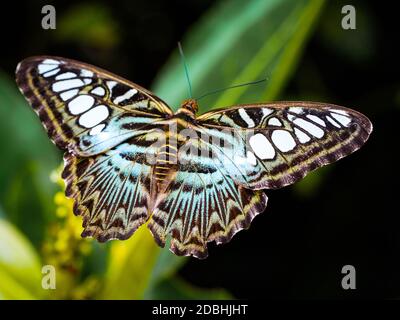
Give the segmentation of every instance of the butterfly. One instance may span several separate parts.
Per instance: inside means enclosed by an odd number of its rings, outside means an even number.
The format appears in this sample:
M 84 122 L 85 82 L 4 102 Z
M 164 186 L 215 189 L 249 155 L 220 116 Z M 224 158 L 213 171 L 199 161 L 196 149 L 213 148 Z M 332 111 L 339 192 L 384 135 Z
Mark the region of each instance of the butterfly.
M 354 110 L 331 104 L 311 102 L 281 102 L 241 105 L 210 111 L 197 117 L 198 103 L 193 99 L 185 100 L 175 113 L 167 104 L 148 90 L 111 73 L 91 65 L 60 57 L 38 56 L 23 60 L 16 68 L 16 81 L 21 91 L 39 117 L 50 138 L 64 153 L 65 164 L 62 176 L 66 183 L 66 196 L 74 199 L 74 213 L 83 217 L 83 237 L 93 237 L 102 242 L 112 239 L 127 239 L 142 225 L 146 223 L 157 243 L 163 247 L 170 238 L 170 250 L 177 255 L 189 255 L 199 258 L 207 258 L 207 243 L 213 241 L 219 244 L 226 243 L 240 230 L 248 228 L 254 217 L 266 209 L 267 197 L 263 189 L 274 189 L 289 185 L 299 180 L 312 170 L 335 161 L 359 149 L 367 140 L 372 130 L 372 124 L 366 116 Z

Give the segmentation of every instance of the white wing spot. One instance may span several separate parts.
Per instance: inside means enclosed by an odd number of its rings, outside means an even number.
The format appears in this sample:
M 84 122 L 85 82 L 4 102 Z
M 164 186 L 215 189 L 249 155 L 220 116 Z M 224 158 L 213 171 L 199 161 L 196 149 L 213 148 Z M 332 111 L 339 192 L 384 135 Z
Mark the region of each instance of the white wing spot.
M 74 89 L 72 90 L 66 91 L 60 94 L 61 99 L 64 101 L 66 101 L 73 97 L 77 94 L 78 94 L 79 89 L 78 91 L 78 89 Z
M 127 100 L 129 99 L 136 94 L 137 94 L 138 91 L 135 89 L 130 89 L 123 95 L 119 96 L 114 99 L 114 103 L 117 104 L 125 100 Z
M 100 124 L 94 127 L 90 130 L 89 134 L 93 136 L 93 135 L 97 135 L 98 134 L 105 128 L 105 124 Z
M 249 151 L 247 151 L 246 154 L 247 162 L 254 166 L 258 165 L 257 164 L 257 160 L 253 152 Z
M 339 124 L 333 119 L 329 116 L 326 116 L 327 120 L 333 125 L 338 128 L 341 128 L 340 124 Z
M 83 78 L 83 80 L 86 85 L 91 83 L 92 81 L 92 79 L 85 78 L 84 80 Z
M 52 70 L 57 68 L 57 65 L 51 64 L 53 65 L 45 64 L 39 64 L 38 66 L 38 70 L 39 74 L 43 74 L 44 73 Z
M 262 108 L 262 120 L 266 117 L 273 113 L 274 111 L 274 110 L 267 108 Z
M 104 88 L 99 86 L 100 87 L 97 87 L 92 90 L 91 89 L 91 93 L 99 96 L 104 96 L 105 94 L 105 90 Z
M 60 71 L 60 68 L 57 68 L 51 71 L 49 71 L 42 75 L 45 77 L 49 77 L 52 76 L 56 74 Z
M 294 128 L 294 132 L 298 139 L 299 139 L 300 143 L 306 143 L 310 141 L 312 139 L 309 136 L 297 128 Z
M 240 117 L 245 121 L 249 129 L 255 127 L 255 123 L 254 122 L 251 118 L 243 108 L 239 108 L 241 109 L 238 109 Z
M 344 126 L 348 126 L 349 123 L 351 123 L 351 119 L 349 117 L 345 116 L 339 114 L 331 113 L 331 116 L 341 124 Z
M 65 72 L 67 73 L 63 73 L 55 77 L 57 78 L 54 79 L 58 80 L 62 80 L 66 79 L 75 78 L 76 76 L 76 74 L 72 72 Z
M 273 126 L 282 126 L 282 124 L 278 118 L 274 117 L 272 119 L 271 117 L 268 121 L 268 125 Z
M 52 59 L 46 59 L 41 63 L 46 64 L 53 64 L 58 65 L 62 62 Z
M 347 116 L 348 116 L 348 113 L 346 111 L 337 109 L 332 109 L 329 111 L 337 113 Z
M 263 160 L 268 159 L 273 159 L 275 155 L 275 151 L 274 148 L 267 138 L 262 134 L 258 133 L 251 137 L 250 137 L 249 141 L 250 145 L 254 152 L 259 158 Z
M 84 112 L 91 108 L 94 104 L 95 100 L 92 96 L 88 95 L 79 95 L 68 103 L 68 108 L 71 114 L 76 115 Z
M 324 132 L 322 129 L 315 125 L 305 120 L 298 118 L 296 118 L 293 122 L 304 130 L 306 131 L 312 135 L 318 138 L 322 138 L 324 136 Z
M 291 134 L 287 131 L 283 130 L 274 130 L 271 136 L 272 141 L 273 141 L 277 148 L 283 152 L 286 152 L 294 149 L 296 145 L 296 143 L 294 139 Z
M 109 81 L 105 84 L 107 84 L 107 88 L 108 86 L 110 93 L 112 90 L 112 88 L 118 83 L 115 81 Z
M 290 112 L 298 114 L 302 114 L 303 112 L 303 108 L 299 107 L 290 107 L 289 110 Z
M 90 78 L 93 77 L 93 72 L 90 71 L 85 69 L 82 69 L 80 74 L 82 77 L 86 77 Z
M 60 81 L 53 83 L 52 87 L 53 91 L 58 92 L 71 89 L 73 88 L 80 87 L 84 85 L 83 81 L 79 79 L 72 79 L 70 80 L 66 80 Z
M 326 123 L 320 118 L 314 115 L 307 115 L 306 117 L 311 120 L 315 122 L 324 127 L 326 127 Z
M 288 114 L 287 116 L 288 120 L 293 122 L 293 120 L 297 117 L 291 114 Z
M 89 128 L 91 128 L 97 125 L 107 118 L 109 114 L 108 108 L 104 105 L 99 105 L 95 107 L 86 112 L 79 117 L 79 124 L 84 127 Z

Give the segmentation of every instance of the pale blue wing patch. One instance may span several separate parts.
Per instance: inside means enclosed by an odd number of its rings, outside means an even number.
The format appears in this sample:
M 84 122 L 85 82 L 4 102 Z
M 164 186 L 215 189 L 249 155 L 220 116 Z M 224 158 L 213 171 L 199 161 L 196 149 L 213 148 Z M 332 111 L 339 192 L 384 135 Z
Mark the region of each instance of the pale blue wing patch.
M 214 241 L 219 244 L 228 242 L 236 232 L 249 226 L 253 218 L 265 209 L 267 201 L 266 195 L 261 191 L 253 191 L 237 185 L 221 164 L 218 159 L 206 158 L 200 155 L 200 151 L 199 155 L 183 152 L 179 153 L 179 168 L 169 186 L 167 193 L 158 196 L 155 208 L 148 225 L 154 237 L 160 245 L 164 246 L 167 237 L 171 234 L 171 250 L 177 255 L 192 255 L 199 258 L 205 258 L 207 254 L 207 242 Z M 192 149 L 209 147 L 200 141 L 201 147 L 197 142 Z M 190 150 L 189 146 L 186 150 Z
M 65 158 L 65 168 L 62 175 L 67 185 L 66 194 L 75 200 L 74 210 L 75 214 L 83 216 L 83 224 L 84 230 L 81 236 L 91 236 L 102 242 L 112 239 L 126 239 L 131 236 L 134 231 L 150 217 L 148 209 L 151 205 L 150 193 L 151 166 L 147 160 L 146 155 L 156 151 L 151 148 L 151 141 L 144 142 L 131 139 L 103 153 L 92 157 L 78 158 L 66 153 Z

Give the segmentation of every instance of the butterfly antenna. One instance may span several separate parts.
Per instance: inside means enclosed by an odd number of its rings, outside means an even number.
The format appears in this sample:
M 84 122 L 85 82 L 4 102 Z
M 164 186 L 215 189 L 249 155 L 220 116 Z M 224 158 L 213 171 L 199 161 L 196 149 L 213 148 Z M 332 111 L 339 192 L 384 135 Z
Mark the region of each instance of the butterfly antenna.
M 180 53 L 182 63 L 184 67 L 185 75 L 188 83 L 189 95 L 191 99 L 192 97 L 192 87 L 189 75 L 188 66 L 186 62 L 185 55 L 184 57 L 183 49 L 180 42 L 178 42 L 179 53 Z
M 269 78 L 266 78 L 259 80 L 245 83 L 234 85 L 227 87 L 218 89 L 207 93 L 202 95 L 195 99 L 198 101 L 203 98 L 210 95 L 218 93 L 222 91 L 228 90 L 230 89 L 237 88 L 260 83 L 265 81 Z

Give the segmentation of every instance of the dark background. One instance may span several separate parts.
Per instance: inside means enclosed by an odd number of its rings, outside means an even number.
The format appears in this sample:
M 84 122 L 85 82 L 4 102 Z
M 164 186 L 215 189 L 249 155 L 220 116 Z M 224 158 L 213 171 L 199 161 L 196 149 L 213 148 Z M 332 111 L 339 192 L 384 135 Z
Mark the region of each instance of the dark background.
M 303 97 L 313 100 L 323 97 L 324 101 L 351 107 L 364 113 L 371 119 L 374 129 L 369 141 L 361 150 L 323 171 L 323 182 L 310 192 L 303 192 L 294 186 L 274 191 L 266 191 L 270 201 L 266 212 L 255 218 L 249 230 L 238 233 L 229 244 L 221 246 L 209 245 L 210 257 L 203 261 L 192 259 L 179 271 L 183 278 L 200 287 L 224 287 L 238 298 L 400 298 L 400 223 L 397 197 L 398 163 L 397 151 L 398 147 L 400 110 L 398 27 L 398 12 L 387 3 L 358 1 L 345 2 L 331 1 L 326 7 L 295 71 L 281 98 L 287 100 Z M 122 1 L 107 5 L 122 27 L 119 31 L 120 39 L 118 50 L 102 49 L 89 45 L 83 46 L 68 41 L 57 43 L 51 40 L 50 32 L 40 28 L 42 2 L 9 2 L 0 19 L 1 45 L 0 67 L 12 77 L 17 62 L 28 56 L 41 54 L 65 56 L 98 65 L 148 88 L 153 79 L 190 26 L 212 5 L 213 1 Z M 328 24 L 339 15 L 343 4 L 352 4 L 361 10 L 356 31 L 345 31 L 354 35 L 339 38 L 331 37 Z M 341 287 L 342 267 L 348 264 L 355 266 L 357 273 L 357 289 L 344 291 Z M 56 1 L 57 10 L 61 11 L 76 1 Z

